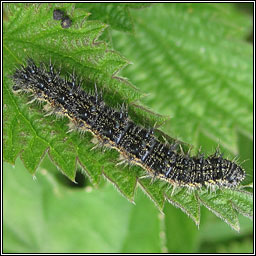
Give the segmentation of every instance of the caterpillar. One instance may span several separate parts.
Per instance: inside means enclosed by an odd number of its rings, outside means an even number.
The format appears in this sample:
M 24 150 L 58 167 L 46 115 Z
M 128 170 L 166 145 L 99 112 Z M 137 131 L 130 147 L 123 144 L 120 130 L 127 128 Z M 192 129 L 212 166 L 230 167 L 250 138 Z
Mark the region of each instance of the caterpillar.
M 128 115 L 128 111 L 126 107 L 121 107 L 121 109 L 117 109 L 110 106 L 103 100 L 102 93 L 97 91 L 97 86 L 94 93 L 89 93 L 82 89 L 74 74 L 67 78 L 62 78 L 59 71 L 55 70 L 51 63 L 48 68 L 46 65 L 36 65 L 32 58 L 27 58 L 26 65 L 22 65 L 14 71 L 12 78 L 14 84 L 12 88 L 14 93 L 23 92 L 32 94 L 34 100 L 46 102 L 45 109 L 51 109 L 51 113 L 55 113 L 68 117 L 73 125 L 80 131 L 88 131 L 92 133 L 100 143 L 118 151 L 125 160 L 131 163 L 141 167 L 151 176 L 165 181 L 173 185 L 194 188 L 199 188 L 203 186 L 232 187 L 238 186 L 245 176 L 243 168 L 236 163 L 227 159 L 224 159 L 218 151 L 212 155 L 207 157 L 201 156 L 190 156 L 177 151 L 177 144 L 159 141 L 152 128 L 146 128 L 141 125 L 136 124 Z

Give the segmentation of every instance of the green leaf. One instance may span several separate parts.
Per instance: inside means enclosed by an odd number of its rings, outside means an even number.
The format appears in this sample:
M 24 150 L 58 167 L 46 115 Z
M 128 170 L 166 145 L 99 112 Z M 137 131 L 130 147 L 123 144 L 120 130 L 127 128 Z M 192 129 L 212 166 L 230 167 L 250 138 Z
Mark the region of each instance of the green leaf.
M 158 4 L 139 12 L 131 12 L 134 18 L 136 35 L 131 35 L 113 32 L 113 46 L 131 59 L 134 64 L 121 72 L 137 85 L 145 92 L 151 92 L 149 96 L 141 99 L 145 104 L 162 114 L 172 116 L 171 121 L 166 123 L 161 129 L 167 133 L 195 146 L 195 152 L 201 144 L 203 151 L 210 152 L 219 145 L 229 157 L 238 154 L 238 135 L 243 134 L 252 142 L 253 99 L 252 95 L 252 47 L 243 40 L 251 29 L 251 21 L 247 16 L 237 12 L 233 5 L 211 4 L 189 4 L 173 3 L 162 5 Z M 234 206 L 242 195 L 235 194 L 231 190 L 232 196 L 228 198 L 222 190 L 219 195 L 223 201 L 231 199 L 233 203 L 222 204 L 223 212 L 218 207 L 217 201 L 211 210 L 224 219 L 234 228 L 238 230 L 238 223 Z M 198 205 L 196 201 L 188 197 L 186 191 L 182 190 L 179 201 L 175 200 L 170 196 L 168 201 L 180 208 L 190 216 L 198 224 L 200 213 Z M 241 147 L 242 155 L 241 161 L 252 156 L 252 147 L 245 151 Z M 252 208 L 252 200 L 248 199 L 245 204 L 249 209 L 243 209 L 247 215 Z M 200 192 L 197 197 L 208 207 L 211 198 L 201 198 Z M 184 203 L 184 197 L 189 202 Z M 248 151 L 247 155 L 243 154 Z
M 136 34 L 130 35 L 113 31 L 113 46 L 130 59 L 135 64 L 126 68 L 123 73 L 149 96 L 142 99 L 145 104 L 162 114 L 171 116 L 171 121 L 164 126 L 164 131 L 188 143 L 199 147 L 198 140 L 202 134 L 211 139 L 216 145 L 203 144 L 203 148 L 212 150 L 218 144 L 232 155 L 238 153 L 237 146 L 237 132 L 240 131 L 252 140 L 252 112 L 253 108 L 252 87 L 253 81 L 252 46 L 241 39 L 251 27 L 250 18 L 240 14 L 229 4 L 225 5 L 219 4 L 190 4 L 173 3 L 162 5 L 158 4 L 140 11 L 131 13 L 134 18 Z
M 235 190 L 225 190 L 224 192 L 227 196 L 228 197 L 232 198 L 232 206 L 240 213 L 246 217 L 253 218 L 253 194 L 245 191 Z
M 138 206 L 131 204 L 111 187 L 107 183 L 96 190 L 92 190 L 90 186 L 80 189 L 76 189 L 69 187 L 60 185 L 55 178 L 55 173 L 50 165 L 49 171 L 45 169 L 41 169 L 37 174 L 37 178 L 33 179 L 26 170 L 20 160 L 16 160 L 15 168 L 8 164 L 4 164 L 4 192 L 3 201 L 4 205 L 3 218 L 3 235 L 4 252 L 18 253 L 108 253 L 130 252 L 133 250 L 137 252 L 160 252 L 160 240 L 159 236 L 160 228 L 160 221 L 157 216 L 158 212 L 152 203 L 140 193 L 138 196 Z M 144 228 L 144 218 L 151 224 Z M 138 239 L 143 235 L 144 240 L 138 243 Z M 144 216 L 142 209 L 146 211 L 148 215 Z
M 179 208 L 184 212 L 190 217 L 191 217 L 196 224 L 198 226 L 199 226 L 200 220 L 200 206 L 194 193 L 192 193 L 187 190 L 183 189 L 179 189 L 178 192 L 173 190 L 175 189 L 173 188 L 172 192 L 166 193 L 166 198 L 170 203 Z
M 162 130 L 171 133 L 189 143 L 193 142 L 197 146 L 197 139 L 203 134 L 217 142 L 217 138 L 221 139 L 220 145 L 229 149 L 229 153 L 236 152 L 236 128 L 252 138 L 252 109 L 251 84 L 252 70 L 250 61 L 252 52 L 252 48 L 241 40 L 243 28 L 249 24 L 246 18 L 240 18 L 238 23 L 234 27 L 224 23 L 227 12 L 229 18 L 235 17 L 233 10 L 227 4 L 223 14 L 216 5 L 195 5 L 179 4 L 157 5 L 133 14 L 136 25 L 136 36 L 116 34 L 115 43 L 120 51 L 133 59 L 135 54 L 140 58 L 134 62 L 136 69 L 126 69 L 127 76 L 141 86 L 144 92 L 154 94 L 143 99 L 144 105 L 163 113 L 165 116 L 157 115 L 140 104 L 141 92 L 125 79 L 118 76 L 118 72 L 130 62 L 116 52 L 108 49 L 106 44 L 97 40 L 107 26 L 97 21 L 87 21 L 88 14 L 80 9 L 75 9 L 73 4 L 40 4 L 5 4 L 9 21 L 4 23 L 4 72 L 3 95 L 4 125 L 3 136 L 4 160 L 13 164 L 19 154 L 29 172 L 34 174 L 46 151 L 65 176 L 74 181 L 77 165 L 81 165 L 94 185 L 99 185 L 103 175 L 114 184 L 127 199 L 133 202 L 137 182 L 158 207 L 162 211 L 166 199 L 173 204 L 180 208 L 198 224 L 200 215 L 200 201 L 238 231 L 237 210 L 246 215 L 251 209 L 251 199 L 235 193 L 228 198 L 222 191 L 218 191 L 218 198 L 204 191 L 195 197 L 194 193 L 189 193 L 185 188 L 170 194 L 164 182 L 157 181 L 153 184 L 147 179 L 137 179 L 146 173 L 139 167 L 121 168 L 116 166 L 118 153 L 113 150 L 103 152 L 99 149 L 92 151 L 91 135 L 68 134 L 67 119 L 60 120 L 52 116 L 45 117 L 41 107 L 36 104 L 26 105 L 27 96 L 16 96 L 11 92 L 12 82 L 10 77 L 18 64 L 22 64 L 29 55 L 39 62 L 49 63 L 50 58 L 57 67 L 61 65 L 62 75 L 76 71 L 77 75 L 84 79 L 83 87 L 88 91 L 93 90 L 95 82 L 99 88 L 104 90 L 104 100 L 112 106 L 117 106 L 125 102 L 129 107 L 129 113 L 135 121 L 148 126 L 166 123 Z M 72 20 L 72 26 L 67 29 L 62 29 L 59 22 L 52 19 L 53 9 L 63 7 Z M 166 116 L 174 115 L 170 125 Z M 185 153 L 188 146 L 182 142 Z M 210 18 L 211 23 L 205 22 Z
M 132 202 L 138 174 L 136 170 L 132 172 L 127 168 L 116 168 L 118 154 L 114 150 L 102 154 L 101 150 L 90 151 L 94 146 L 90 141 L 93 137 L 87 133 L 83 138 L 78 134 L 67 134 L 67 120 L 58 120 L 54 117 L 45 117 L 41 107 L 35 104 L 26 106 L 27 98 L 23 96 L 16 97 L 11 90 L 12 84 L 10 77 L 18 63 L 22 63 L 27 56 L 32 56 L 35 60 L 39 59 L 47 63 L 50 57 L 57 67 L 62 62 L 62 71 L 69 70 L 70 73 L 75 67 L 77 74 L 87 74 L 84 78 L 88 84 L 87 90 L 92 88 L 96 82 L 99 87 L 104 87 L 107 102 L 115 105 L 135 101 L 139 96 L 138 91 L 125 80 L 116 76 L 117 72 L 127 64 L 126 60 L 115 52 L 107 50 L 106 45 L 95 41 L 105 26 L 98 22 L 84 21 L 87 15 L 74 12 L 72 17 L 73 25 L 67 30 L 62 29 L 59 23 L 51 18 L 53 9 L 59 7 L 58 5 L 27 5 L 9 4 L 7 8 L 9 12 L 9 22 L 5 23 L 4 44 L 4 71 L 5 75 L 3 88 L 4 94 L 4 160 L 13 164 L 19 153 L 27 169 L 34 174 L 45 152 L 48 151 L 52 160 L 64 174 L 74 181 L 77 164 L 77 160 L 86 171 L 94 184 L 98 184 L 102 173 L 117 186 L 116 187 Z M 131 115 L 142 122 L 150 124 L 162 123 L 165 118 L 148 111 L 134 104 L 130 106 Z M 72 9 L 72 5 L 65 5 L 68 13 Z M 84 25 L 77 30 L 76 26 L 81 26 L 81 20 Z M 84 45 L 81 38 L 87 38 Z M 35 12 L 39 15 L 31 15 Z M 25 26 L 28 21 L 29 25 Z
M 199 196 L 198 195 L 198 200 L 207 208 L 214 213 L 214 214 L 222 219 L 228 224 L 235 230 L 238 231 L 240 230 L 238 218 L 236 213 L 233 207 L 232 206 L 232 202 L 230 197 L 227 197 L 218 191 L 215 193 L 201 193 L 199 198 Z
M 75 8 L 82 8 L 91 13 L 90 17 L 88 18 L 91 20 L 98 20 L 110 25 L 112 29 L 114 29 L 126 32 L 132 32 L 133 30 L 134 25 L 130 14 L 130 8 L 138 9 L 150 6 L 150 4 L 146 3 L 77 3 Z

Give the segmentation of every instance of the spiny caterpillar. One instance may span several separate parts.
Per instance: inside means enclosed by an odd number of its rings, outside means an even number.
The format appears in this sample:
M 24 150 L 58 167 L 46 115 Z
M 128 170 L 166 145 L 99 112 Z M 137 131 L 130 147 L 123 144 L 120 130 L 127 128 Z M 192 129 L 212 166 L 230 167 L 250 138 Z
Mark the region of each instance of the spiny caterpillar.
M 191 156 L 180 153 L 176 149 L 177 144 L 162 143 L 154 134 L 153 129 L 148 129 L 138 125 L 128 117 L 128 111 L 124 107 L 118 110 L 107 105 L 102 98 L 102 95 L 95 90 L 94 94 L 85 92 L 77 82 L 74 74 L 68 80 L 59 76 L 60 72 L 56 72 L 51 64 L 48 68 L 43 65 L 37 66 L 32 59 L 27 59 L 27 66 L 22 66 L 16 70 L 12 77 L 14 83 L 13 92 L 21 92 L 30 93 L 34 96 L 34 100 L 38 100 L 46 102 L 51 109 L 51 113 L 57 113 L 68 117 L 75 126 L 82 131 L 90 131 L 97 139 L 101 143 L 119 151 L 122 157 L 131 163 L 140 166 L 145 169 L 150 176 L 161 179 L 176 186 L 184 186 L 192 188 L 198 188 L 203 186 L 232 187 L 236 186 L 245 178 L 245 171 L 237 164 L 229 160 L 223 158 L 219 152 L 207 157 L 199 156 Z

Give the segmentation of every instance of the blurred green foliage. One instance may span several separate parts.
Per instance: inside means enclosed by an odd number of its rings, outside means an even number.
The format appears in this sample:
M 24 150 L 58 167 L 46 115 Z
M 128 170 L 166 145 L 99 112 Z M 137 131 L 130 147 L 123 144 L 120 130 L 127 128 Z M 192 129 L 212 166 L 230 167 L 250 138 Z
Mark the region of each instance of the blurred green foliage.
M 252 252 L 252 223 L 244 217 L 239 217 L 241 227 L 239 235 L 222 221 L 202 207 L 200 229 L 198 229 L 187 215 L 167 203 L 162 211 L 166 214 L 161 214 L 151 201 L 138 188 L 133 200 L 136 175 L 131 174 L 131 170 L 114 170 L 114 163 L 105 163 L 107 159 L 115 159 L 116 154 L 111 152 L 104 153 L 98 152 L 89 154 L 91 137 L 86 135 L 81 144 L 79 135 L 74 135 L 65 142 L 64 148 L 72 144 L 62 160 L 56 149 L 64 153 L 61 139 L 53 146 L 53 138 L 43 143 L 38 138 L 58 135 L 65 139 L 65 121 L 59 120 L 52 125 L 53 117 L 38 125 L 41 116 L 39 106 L 37 111 L 20 107 L 27 101 L 14 99 L 10 93 L 10 82 L 7 77 L 15 64 L 20 62 L 26 55 L 38 51 L 38 58 L 44 52 L 42 59 L 47 60 L 58 52 L 69 65 L 64 64 L 63 70 L 70 70 L 70 65 L 75 66 L 80 74 L 90 73 L 90 80 L 102 86 L 108 83 L 107 91 L 118 91 L 117 96 L 109 95 L 107 101 L 123 102 L 123 100 L 132 105 L 139 102 L 159 113 L 173 117 L 160 129 L 171 135 L 195 146 L 195 152 L 201 144 L 204 151 L 211 153 L 218 143 L 228 156 L 239 155 L 240 161 L 250 158 L 244 165 L 248 174 L 253 172 L 252 151 L 252 46 L 245 42 L 251 29 L 251 16 L 239 11 L 233 4 L 154 4 L 148 8 L 131 10 L 129 5 L 101 4 L 84 6 L 85 10 L 91 12 L 91 23 L 76 36 L 72 30 L 61 32 L 62 41 L 51 39 L 43 31 L 49 28 L 58 36 L 58 25 L 45 16 L 41 16 L 39 21 L 43 24 L 41 31 L 28 30 L 27 26 L 33 19 L 20 8 L 19 19 L 6 26 L 5 49 L 4 62 L 6 71 L 4 81 L 5 119 L 4 128 L 13 127 L 6 130 L 8 140 L 4 142 L 5 157 L 8 162 L 15 163 L 14 168 L 9 164 L 4 164 L 4 252 L 14 253 L 63 252 L 69 253 L 82 252 L 151 252 L 191 253 L 202 252 L 212 253 L 217 252 Z M 106 26 L 94 19 L 110 24 L 112 30 L 108 30 L 108 44 L 134 63 L 120 73 L 126 77 L 144 93 L 149 95 L 142 97 L 132 85 L 111 77 L 113 73 L 127 65 L 128 61 L 114 52 L 107 51 L 104 44 L 94 48 L 88 46 Z M 76 154 L 83 156 L 81 161 L 86 164 L 91 180 L 80 175 L 83 181 L 80 186 L 71 185 L 65 175 L 60 178 L 59 171 L 47 157 L 40 163 L 43 152 L 50 145 L 54 151 L 52 157 L 55 162 L 63 162 L 62 171 L 75 181 L 75 164 Z M 132 204 L 115 191 L 114 187 L 100 178 L 103 162 L 106 168 L 105 172 L 126 197 L 136 204 Z M 87 44 L 81 51 L 64 44 L 67 41 L 77 43 L 81 37 L 86 38 Z M 80 23 L 87 14 L 82 10 L 76 9 L 73 24 Z M 62 7 L 72 13 L 74 7 L 65 3 Z M 146 115 L 135 107 L 132 111 L 140 116 Z M 23 162 L 15 160 L 20 150 Z M 23 164 L 34 174 L 35 180 L 24 168 Z M 148 114 L 151 120 L 160 120 L 156 116 Z M 8 113 L 14 113 L 19 111 L 13 120 Z M 252 178 L 249 174 L 245 183 L 251 182 Z M 71 159 L 70 155 L 74 158 L 71 162 L 65 163 L 65 159 Z M 38 10 L 40 14 L 46 4 Z M 39 29 L 31 23 L 31 28 Z M 79 64 L 81 56 L 84 64 Z M 28 125 L 21 127 L 20 122 Z M 106 16 L 98 15 L 105 12 Z M 27 120 L 34 120 L 31 124 Z M 24 150 L 26 144 L 30 145 Z M 49 130 L 48 134 L 42 133 Z

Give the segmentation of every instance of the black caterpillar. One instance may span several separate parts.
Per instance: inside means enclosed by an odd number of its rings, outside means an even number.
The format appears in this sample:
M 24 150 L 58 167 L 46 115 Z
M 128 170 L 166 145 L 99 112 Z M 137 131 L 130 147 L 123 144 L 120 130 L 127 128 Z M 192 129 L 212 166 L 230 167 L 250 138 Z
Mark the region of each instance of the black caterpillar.
M 20 91 L 30 93 L 34 96 L 34 100 L 46 101 L 51 107 L 52 112 L 67 116 L 78 129 L 84 131 L 90 131 L 98 140 L 98 141 L 119 151 L 123 158 L 130 162 L 143 168 L 152 176 L 166 181 L 171 184 L 179 186 L 198 187 L 215 185 L 219 187 L 223 186 L 228 187 L 236 186 L 245 178 L 245 173 L 243 169 L 234 162 L 223 158 L 218 152 L 206 158 L 202 156 L 190 156 L 177 152 L 175 144 L 162 143 L 154 134 L 153 129 L 147 129 L 136 124 L 128 116 L 128 112 L 124 107 L 119 110 L 109 106 L 103 101 L 101 93 L 96 90 L 94 94 L 90 94 L 81 89 L 80 85 L 78 85 L 74 76 L 69 79 L 64 79 L 59 76 L 60 72 L 56 72 L 51 64 L 48 68 L 42 65 L 37 66 L 32 59 L 27 59 L 27 66 L 22 66 L 16 70 L 12 77 L 14 82 L 13 91 L 16 92 Z

